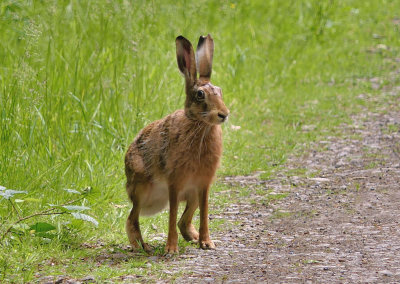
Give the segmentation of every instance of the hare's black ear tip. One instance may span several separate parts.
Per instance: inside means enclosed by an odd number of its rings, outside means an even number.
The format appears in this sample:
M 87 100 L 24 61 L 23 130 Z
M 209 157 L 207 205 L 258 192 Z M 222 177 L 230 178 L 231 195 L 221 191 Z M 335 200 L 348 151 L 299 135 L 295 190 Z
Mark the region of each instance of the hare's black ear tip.
M 182 35 L 178 35 L 180 36 L 176 37 L 176 41 L 185 39 Z
M 206 36 L 201 35 L 199 38 L 199 44 L 201 45 L 206 39 L 213 40 L 213 39 L 210 34 L 206 34 L 208 35 Z

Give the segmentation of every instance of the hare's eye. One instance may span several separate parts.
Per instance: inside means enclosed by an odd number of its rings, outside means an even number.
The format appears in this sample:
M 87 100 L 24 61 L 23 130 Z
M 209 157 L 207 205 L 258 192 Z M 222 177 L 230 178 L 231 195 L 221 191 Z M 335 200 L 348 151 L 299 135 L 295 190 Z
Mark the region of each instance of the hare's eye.
M 200 101 L 203 100 L 204 100 L 205 96 L 205 95 L 204 91 L 200 90 L 198 90 L 196 94 L 196 99 Z

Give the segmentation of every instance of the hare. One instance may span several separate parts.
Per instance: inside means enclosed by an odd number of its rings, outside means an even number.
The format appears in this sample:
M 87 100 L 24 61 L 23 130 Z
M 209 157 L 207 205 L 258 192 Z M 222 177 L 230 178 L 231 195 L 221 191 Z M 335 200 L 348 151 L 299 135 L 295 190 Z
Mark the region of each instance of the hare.
M 126 224 L 126 229 L 130 243 L 135 248 L 142 248 L 146 251 L 151 251 L 150 246 L 143 241 L 139 224 L 139 215 L 152 215 L 162 210 L 169 204 L 169 230 L 165 253 L 178 253 L 177 214 L 179 202 L 186 201 L 186 208 L 178 223 L 179 230 L 186 241 L 198 241 L 201 249 L 215 249 L 215 244 L 210 240 L 208 222 L 208 199 L 210 187 L 218 167 L 222 151 L 222 133 L 221 124 L 228 119 L 229 111 L 223 102 L 221 88 L 210 84 L 214 45 L 212 37 L 209 35 L 200 37 L 197 47 L 196 58 L 191 43 L 181 35 L 176 38 L 176 50 L 178 67 L 185 79 L 186 89 L 186 99 L 184 108 L 150 124 L 140 131 L 127 151 L 125 158 L 125 169 L 127 180 L 126 189 L 133 206 Z M 200 224 L 199 233 L 192 224 L 193 213 L 200 206 Z

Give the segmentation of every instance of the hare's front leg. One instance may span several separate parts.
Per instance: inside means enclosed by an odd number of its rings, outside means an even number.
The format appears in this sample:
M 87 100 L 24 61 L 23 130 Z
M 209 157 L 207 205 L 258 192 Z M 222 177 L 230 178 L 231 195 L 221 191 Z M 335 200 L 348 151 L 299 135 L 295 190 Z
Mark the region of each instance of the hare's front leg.
M 214 244 L 211 240 L 209 235 L 208 218 L 208 201 L 209 191 L 210 185 L 207 185 L 207 186 L 200 190 L 199 192 L 200 214 L 200 219 L 199 238 L 199 242 L 200 248 L 205 249 L 215 249 L 215 245 Z
M 178 206 L 178 194 L 175 186 L 169 186 L 169 200 L 170 205 L 169 222 L 169 229 L 167 242 L 165 250 L 165 253 L 168 254 L 178 253 L 178 244 L 177 246 L 178 238 L 177 230 L 176 226 Z
M 197 241 L 199 238 L 199 234 L 195 228 L 192 223 L 192 220 L 194 213 L 198 206 L 198 198 L 196 194 L 192 194 L 194 195 L 189 196 L 187 200 L 186 208 L 179 221 L 178 224 L 180 231 L 185 240 L 190 241 Z

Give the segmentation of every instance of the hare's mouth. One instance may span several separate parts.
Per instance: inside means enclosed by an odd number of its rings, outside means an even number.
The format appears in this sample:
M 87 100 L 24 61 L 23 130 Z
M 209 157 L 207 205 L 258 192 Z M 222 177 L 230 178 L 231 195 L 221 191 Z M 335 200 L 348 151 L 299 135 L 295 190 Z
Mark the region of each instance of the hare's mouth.
M 228 115 L 223 114 L 221 113 L 216 114 L 218 115 L 212 116 L 212 118 L 210 118 L 211 122 L 211 124 L 219 125 L 222 124 L 228 120 Z

